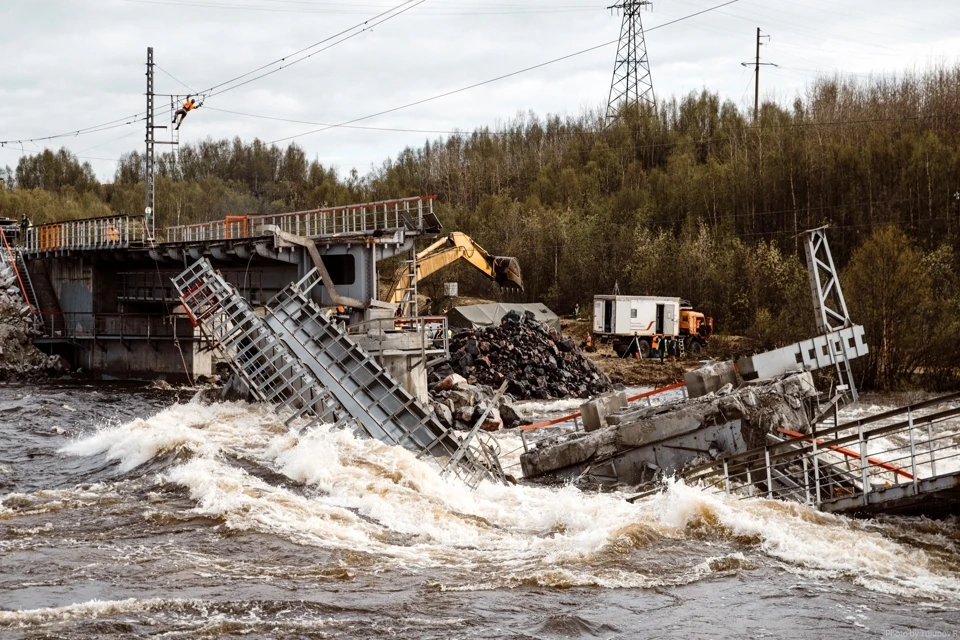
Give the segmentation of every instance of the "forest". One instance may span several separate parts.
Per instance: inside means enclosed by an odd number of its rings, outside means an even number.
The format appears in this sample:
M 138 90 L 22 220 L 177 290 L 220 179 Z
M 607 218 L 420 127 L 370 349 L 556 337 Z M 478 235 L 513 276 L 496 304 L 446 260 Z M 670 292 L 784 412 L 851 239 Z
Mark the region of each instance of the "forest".
M 829 225 L 829 238 L 853 319 L 864 326 L 872 353 L 858 364 L 858 376 L 867 388 L 890 389 L 919 385 L 932 389 L 957 388 L 960 372 L 960 66 L 939 65 L 917 72 L 859 80 L 843 76 L 817 78 L 792 104 L 763 103 L 758 119 L 708 90 L 660 101 L 656 109 L 627 109 L 608 127 L 600 110 L 567 117 L 522 114 L 496 128 L 444 136 L 404 150 L 363 175 L 320 164 L 293 143 L 285 148 L 240 140 L 207 140 L 157 157 L 157 213 L 159 226 L 214 220 L 230 214 L 283 212 L 414 195 L 437 194 L 437 211 L 446 229 L 465 231 L 492 253 L 519 257 L 525 281 L 524 299 L 541 301 L 563 314 L 589 305 L 593 295 L 618 290 L 624 294 L 681 296 L 715 318 L 720 333 L 750 337 L 765 348 L 812 336 L 815 328 L 802 240 L 803 230 Z M 143 197 L 143 155 L 135 150 L 119 159 L 112 182 L 100 183 L 91 168 L 64 149 L 23 156 L 15 167 L 0 168 L 0 217 L 30 216 L 35 225 L 63 219 L 141 212 Z M 496 298 L 494 287 L 466 272 L 455 272 L 462 294 Z

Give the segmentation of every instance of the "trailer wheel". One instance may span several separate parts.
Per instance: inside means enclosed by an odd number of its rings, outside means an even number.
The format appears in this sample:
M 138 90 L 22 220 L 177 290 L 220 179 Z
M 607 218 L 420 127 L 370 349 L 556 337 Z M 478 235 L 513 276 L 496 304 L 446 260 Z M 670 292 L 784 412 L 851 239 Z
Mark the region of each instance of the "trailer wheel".
M 699 341 L 695 340 L 691 340 L 688 348 L 688 352 L 693 356 L 697 356 L 702 352 L 702 347 Z
M 650 342 L 646 339 L 639 339 L 639 350 L 640 354 L 643 359 L 647 359 L 649 356 L 651 351 L 651 347 Z

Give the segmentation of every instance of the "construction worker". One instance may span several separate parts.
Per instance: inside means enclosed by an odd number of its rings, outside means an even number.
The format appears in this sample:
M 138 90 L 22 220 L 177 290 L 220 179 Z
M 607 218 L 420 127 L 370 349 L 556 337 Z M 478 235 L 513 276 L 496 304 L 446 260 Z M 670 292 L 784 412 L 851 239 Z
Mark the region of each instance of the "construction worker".
M 660 348 L 660 339 L 658 334 L 654 334 L 651 341 L 651 355 L 656 357 Z
M 25 245 L 26 241 L 27 232 L 32 224 L 31 219 L 25 215 L 27 214 L 22 214 L 22 217 L 20 225 L 21 232 L 20 235 L 20 243 Z
M 191 96 L 187 96 L 187 98 L 182 105 L 181 108 L 176 111 L 174 115 L 174 121 L 176 124 L 176 130 L 179 130 L 180 126 L 187 115 L 191 111 L 200 107 Z
M 664 363 L 665 354 L 666 348 L 666 337 L 660 337 L 659 342 L 659 357 L 661 365 L 665 364 Z

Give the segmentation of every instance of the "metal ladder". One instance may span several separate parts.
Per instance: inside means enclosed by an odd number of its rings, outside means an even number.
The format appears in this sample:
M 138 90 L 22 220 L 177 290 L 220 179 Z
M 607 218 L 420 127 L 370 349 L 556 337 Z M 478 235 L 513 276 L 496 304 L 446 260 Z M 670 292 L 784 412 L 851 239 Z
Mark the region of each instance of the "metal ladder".
M 194 323 L 199 326 L 258 400 L 271 404 L 287 426 L 302 418 L 310 418 L 309 426 L 321 422 L 343 422 L 329 391 L 317 384 L 315 379 L 286 348 L 278 337 L 222 277 L 204 260 L 198 262 L 173 279 L 185 308 L 189 312 Z
M 416 249 L 415 248 L 410 251 L 411 259 L 402 261 L 404 272 L 403 271 L 404 282 L 408 285 L 397 290 L 403 292 L 400 304 L 403 317 L 416 317 L 418 314 L 418 293 L 417 289 L 418 275 L 418 270 Z
M 335 323 L 330 321 L 309 296 L 309 292 L 322 282 L 319 273 L 314 269 L 298 282 L 290 284 L 268 303 L 268 312 L 264 321 L 273 328 L 323 385 L 330 389 L 340 404 L 363 428 L 370 437 L 424 454 L 459 460 L 455 466 L 457 475 L 473 486 L 486 476 L 501 481 L 503 476 L 494 452 L 477 455 L 477 446 L 461 442 L 454 432 L 443 426 L 432 413 L 385 371 L 377 361 L 357 344 Z
M 27 297 L 26 301 L 29 305 L 32 311 L 33 321 L 35 326 L 38 330 L 43 328 L 43 321 L 40 307 L 29 269 L 26 264 L 24 259 L 22 250 L 19 248 L 14 251 L 16 263 L 15 266 L 21 277 L 23 285 L 23 290 Z
M 192 318 L 259 399 L 272 404 L 288 425 L 299 418 L 316 417 L 308 426 L 320 421 L 346 424 L 380 441 L 437 457 L 453 458 L 461 448 L 461 443 L 454 433 L 441 425 L 432 414 L 404 389 L 368 354 L 356 344 L 309 299 L 308 292 L 321 281 L 315 269 L 301 281 L 290 285 L 269 303 L 267 312 L 262 319 L 204 258 L 173 279 L 182 301 Z M 456 473 L 472 486 L 484 478 L 502 479 L 503 475 L 495 456 L 478 457 L 472 445 L 460 458 Z

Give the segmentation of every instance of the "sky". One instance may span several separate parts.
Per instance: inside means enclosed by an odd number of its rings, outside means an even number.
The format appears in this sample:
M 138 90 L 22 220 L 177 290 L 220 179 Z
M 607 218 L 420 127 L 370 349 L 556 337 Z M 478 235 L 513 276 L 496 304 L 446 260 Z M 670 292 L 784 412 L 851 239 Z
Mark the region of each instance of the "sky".
M 143 148 L 147 46 L 154 47 L 157 94 L 196 94 L 260 68 L 258 72 L 208 92 L 203 107 L 189 116 L 180 131 L 180 143 L 235 137 L 302 146 L 308 156 L 345 174 L 354 168 L 363 175 L 406 147 L 416 147 L 447 132 L 498 126 L 526 113 L 573 115 L 606 106 L 622 18 L 606 7 L 614 0 L 109 0 L 1 0 L 0 5 L 0 142 L 0 166 L 15 167 L 20 155 L 63 146 L 92 165 L 102 182 L 112 181 L 119 155 Z M 753 69 L 741 65 L 754 59 L 757 26 L 769 37 L 761 50 L 761 60 L 779 65 L 761 68 L 761 98 L 790 104 L 819 74 L 886 75 L 960 62 L 960 4 L 953 0 L 793 0 L 741 0 L 687 19 L 727 0 L 658 0 L 642 16 L 655 93 L 659 101 L 707 88 L 747 110 L 753 107 Z M 457 93 L 374 117 L 367 117 L 592 48 L 590 52 Z M 171 98 L 158 96 L 157 125 L 169 124 Z M 82 134 L 45 141 L 21 141 L 92 128 Z M 338 127 L 302 134 L 360 118 L 353 128 Z M 284 68 L 272 63 L 286 57 L 285 65 L 313 52 L 312 56 Z M 160 129 L 157 140 L 170 140 L 170 129 Z

